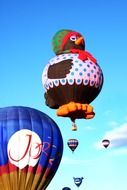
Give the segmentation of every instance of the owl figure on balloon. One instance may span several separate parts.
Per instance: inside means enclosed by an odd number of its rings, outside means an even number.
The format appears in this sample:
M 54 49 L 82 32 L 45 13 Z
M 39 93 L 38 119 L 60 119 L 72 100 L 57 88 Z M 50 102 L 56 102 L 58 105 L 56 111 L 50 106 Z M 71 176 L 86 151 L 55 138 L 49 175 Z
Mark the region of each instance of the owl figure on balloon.
M 64 29 L 57 32 L 54 36 L 52 42 L 53 50 L 56 56 L 49 60 L 48 64 L 44 68 L 42 76 L 42 82 L 45 89 L 45 101 L 46 105 L 53 109 L 57 109 L 56 116 L 69 117 L 72 121 L 72 130 L 77 130 L 77 127 L 75 123 L 75 119 L 91 119 L 94 117 L 95 113 L 92 106 L 90 104 L 98 95 L 102 89 L 103 81 L 103 73 L 95 58 L 87 51 L 85 51 L 85 40 L 82 35 L 78 32 L 71 30 L 66 30 Z

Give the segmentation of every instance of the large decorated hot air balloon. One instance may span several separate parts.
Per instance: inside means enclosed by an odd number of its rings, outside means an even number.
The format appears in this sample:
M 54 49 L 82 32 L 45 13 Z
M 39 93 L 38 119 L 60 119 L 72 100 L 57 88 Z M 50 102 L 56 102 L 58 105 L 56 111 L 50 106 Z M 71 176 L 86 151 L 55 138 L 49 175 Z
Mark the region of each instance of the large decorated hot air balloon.
M 79 144 L 77 139 L 69 139 L 67 143 L 69 148 L 73 151 L 71 152 L 74 152 L 78 145 Z
M 0 108 L 0 190 L 45 190 L 48 185 L 52 179 L 56 172 L 61 160 L 63 149 L 63 142 L 61 134 L 59 129 L 57 125 L 50 117 L 43 113 L 35 109 L 24 107 L 15 106 L 13 107 Z
M 80 118 L 90 119 L 94 117 L 95 113 L 94 114 L 93 107 L 89 104 L 97 97 L 101 90 L 103 82 L 103 74 L 101 69 L 96 60 L 89 52 L 85 51 L 85 41 L 82 35 L 78 32 L 70 30 L 63 30 L 65 29 L 59 31 L 54 35 L 52 45 L 53 43 L 53 51 L 55 52 L 56 56 L 50 60 L 44 69 L 42 76 L 42 81 L 46 91 L 45 94 L 46 105 L 53 109 L 57 109 L 57 116 L 70 117 L 75 124 L 75 119 Z

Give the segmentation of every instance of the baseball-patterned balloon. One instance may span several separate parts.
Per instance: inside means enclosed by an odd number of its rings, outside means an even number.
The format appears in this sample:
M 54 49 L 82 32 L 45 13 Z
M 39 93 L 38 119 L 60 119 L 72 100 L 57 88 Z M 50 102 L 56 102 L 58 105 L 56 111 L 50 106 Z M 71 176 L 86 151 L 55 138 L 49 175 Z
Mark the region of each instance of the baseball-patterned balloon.
M 45 94 L 46 105 L 53 109 L 57 109 L 57 116 L 70 117 L 73 122 L 75 119 L 80 118 L 90 119 L 94 117 L 95 113 L 93 111 L 93 107 L 89 104 L 97 97 L 100 92 L 102 88 L 103 82 L 103 74 L 101 69 L 96 60 L 89 52 L 85 51 L 85 41 L 83 37 L 80 33 L 70 30 L 60 30 L 54 35 L 53 40 L 53 51 L 55 52 L 56 56 L 50 60 L 43 70 L 42 79 L 43 84 L 46 91 Z
M 56 123 L 47 115 L 43 113 L 38 110 L 31 108 L 19 106 L 11 106 L 13 107 L 0 108 L 0 169 L 0 189 L 3 190 L 37 190 L 46 189 L 46 188 L 52 179 L 56 172 L 61 160 L 63 149 L 63 142 L 61 134 L 59 129 Z

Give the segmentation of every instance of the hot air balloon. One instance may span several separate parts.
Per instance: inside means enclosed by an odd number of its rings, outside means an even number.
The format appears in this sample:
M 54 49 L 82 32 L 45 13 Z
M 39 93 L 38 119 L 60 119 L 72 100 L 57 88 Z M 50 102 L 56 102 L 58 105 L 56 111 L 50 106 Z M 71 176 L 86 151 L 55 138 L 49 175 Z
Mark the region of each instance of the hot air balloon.
M 103 141 L 102 139 L 102 143 L 105 148 L 107 148 L 109 146 L 110 142 L 108 139 L 104 139 Z
M 73 151 L 71 152 L 74 152 L 78 145 L 78 140 L 76 139 L 69 139 L 67 143 L 69 148 Z
M 65 187 L 61 190 L 72 190 L 68 187 Z
M 0 189 L 3 190 L 45 190 L 48 185 L 52 179 L 56 172 L 61 160 L 63 149 L 63 142 L 61 134 L 59 129 L 56 123 L 47 115 L 43 113 L 38 110 L 31 108 L 19 106 L 11 106 L 13 107 L 0 108 Z
M 69 117 L 75 125 L 75 120 L 83 118 L 88 119 L 93 118 L 95 114 L 93 108 L 90 104 L 98 95 L 100 93 L 103 83 L 103 74 L 101 69 L 96 60 L 89 52 L 85 51 L 85 41 L 82 35 L 78 32 L 70 30 L 63 30 L 65 29 L 59 31 L 54 35 L 52 45 L 53 43 L 53 50 L 56 56 L 50 60 L 46 66 L 43 71 L 42 78 L 42 82 L 45 89 L 45 99 L 46 105 L 53 109 L 57 109 L 57 115 L 64 117 Z M 76 130 L 76 126 L 71 130 Z
M 82 178 L 77 177 L 75 177 L 77 178 L 73 177 L 75 185 L 78 187 L 82 184 L 82 180 L 85 178 L 81 177 Z

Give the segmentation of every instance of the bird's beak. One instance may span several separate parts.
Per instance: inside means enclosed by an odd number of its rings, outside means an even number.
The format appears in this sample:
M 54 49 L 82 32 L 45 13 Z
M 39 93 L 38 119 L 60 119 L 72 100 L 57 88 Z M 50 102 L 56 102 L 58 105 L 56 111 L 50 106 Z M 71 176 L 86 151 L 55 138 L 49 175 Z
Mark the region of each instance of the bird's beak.
M 75 42 L 76 45 L 81 45 L 79 44 L 83 43 L 83 37 L 79 37 Z

